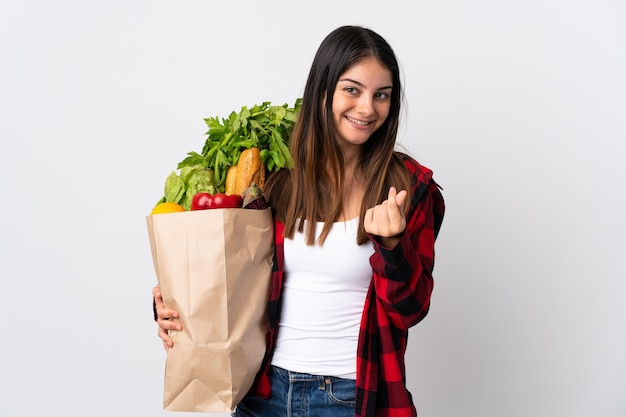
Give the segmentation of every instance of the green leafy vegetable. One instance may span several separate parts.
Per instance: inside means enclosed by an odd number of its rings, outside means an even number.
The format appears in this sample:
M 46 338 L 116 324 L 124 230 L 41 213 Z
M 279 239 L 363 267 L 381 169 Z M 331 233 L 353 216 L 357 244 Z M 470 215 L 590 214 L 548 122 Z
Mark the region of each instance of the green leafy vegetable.
M 215 188 L 213 182 L 213 172 L 201 165 L 185 166 L 180 171 L 180 175 L 174 171 L 165 179 L 164 196 L 156 203 L 167 202 L 174 202 L 183 206 L 186 210 L 190 209 L 191 202 L 194 195 L 199 192 L 207 192 L 211 194 L 215 194 Z
M 269 171 L 273 171 L 283 168 L 292 166 L 292 160 L 288 146 L 288 140 L 301 104 L 301 99 L 297 99 L 292 108 L 285 104 L 281 106 L 265 102 L 255 105 L 250 108 L 244 105 L 238 113 L 233 111 L 228 118 L 213 117 L 204 119 L 209 129 L 206 133 L 207 137 L 201 152 L 189 152 L 186 158 L 178 164 L 178 169 L 199 165 L 211 170 L 213 175 L 213 182 L 216 192 L 224 192 L 226 175 L 229 167 L 237 163 L 240 155 L 243 150 L 254 147 L 259 147 L 262 161 Z
M 288 146 L 289 136 L 293 128 L 302 101 L 298 97 L 292 108 L 287 104 L 273 106 L 270 102 L 255 105 L 250 108 L 244 105 L 238 113 L 232 111 L 228 118 L 213 117 L 204 119 L 208 129 L 201 153 L 191 151 L 177 166 L 178 174 L 175 170 L 166 178 L 164 196 L 156 203 L 167 202 L 176 202 L 189 211 L 193 195 L 199 192 L 224 193 L 226 176 L 229 167 L 237 163 L 242 150 L 254 147 L 259 147 L 262 161 L 269 172 L 292 166 L 292 160 Z

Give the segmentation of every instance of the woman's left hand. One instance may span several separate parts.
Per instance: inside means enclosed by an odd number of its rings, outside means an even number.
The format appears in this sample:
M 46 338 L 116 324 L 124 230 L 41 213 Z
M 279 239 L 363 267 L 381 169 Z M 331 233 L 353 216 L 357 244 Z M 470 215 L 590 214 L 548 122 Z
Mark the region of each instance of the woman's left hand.
M 366 232 L 380 237 L 379 241 L 383 245 L 390 248 L 394 247 L 400 240 L 399 236 L 404 230 L 406 226 L 406 219 L 402 207 L 407 194 L 406 190 L 396 191 L 395 187 L 391 187 L 389 191 L 388 198 L 380 204 L 368 209 L 365 214 L 364 223 L 364 227 Z

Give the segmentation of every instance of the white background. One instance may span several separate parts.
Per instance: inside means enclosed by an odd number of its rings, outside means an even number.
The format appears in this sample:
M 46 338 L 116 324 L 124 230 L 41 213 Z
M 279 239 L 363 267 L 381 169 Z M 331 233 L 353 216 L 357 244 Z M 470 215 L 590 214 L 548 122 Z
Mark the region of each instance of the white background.
M 223 116 L 243 106 L 262 102 L 293 103 L 301 93 L 315 49 L 328 32 L 341 24 L 362 24 L 377 30 L 394 46 L 404 72 L 407 102 L 401 143 L 433 171 L 444 190 L 449 211 L 437 247 L 436 283 L 430 315 L 411 332 L 408 353 L 408 381 L 421 417 L 622 417 L 626 415 L 626 194 L 626 6 L 619 0 L 526 0 L 317 1 L 306 4 L 283 1 L 52 1 L 0 0 L 0 191 L 1 296 L 0 379 L 0 416 L 179 416 L 162 410 L 164 352 L 151 317 L 151 289 L 155 284 L 144 217 L 162 193 L 164 179 L 190 150 L 200 151 L 206 129 L 204 117 Z

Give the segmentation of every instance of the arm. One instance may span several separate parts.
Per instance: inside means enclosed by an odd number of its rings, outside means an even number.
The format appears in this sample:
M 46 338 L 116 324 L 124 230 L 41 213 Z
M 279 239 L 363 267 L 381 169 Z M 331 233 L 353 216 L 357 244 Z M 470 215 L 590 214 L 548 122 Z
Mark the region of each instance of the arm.
M 433 287 L 434 243 L 443 219 L 444 207 L 443 199 L 437 185 L 432 179 L 430 171 L 418 165 L 409 166 L 415 174 L 411 198 L 411 205 L 405 227 L 399 235 L 385 238 L 373 232 L 371 227 L 366 227 L 374 246 L 375 253 L 370 260 L 373 270 L 373 283 L 377 299 L 391 321 L 397 328 L 406 329 L 417 323 L 425 317 L 430 305 L 430 297 Z

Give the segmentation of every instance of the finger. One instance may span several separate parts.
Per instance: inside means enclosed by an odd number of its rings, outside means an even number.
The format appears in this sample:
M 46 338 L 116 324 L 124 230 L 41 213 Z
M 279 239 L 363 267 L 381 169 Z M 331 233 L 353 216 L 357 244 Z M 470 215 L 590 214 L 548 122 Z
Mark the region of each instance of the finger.
M 160 310 L 164 309 L 164 304 L 160 290 L 158 286 L 153 289 L 152 293 L 155 304 L 157 311 Z
M 392 186 L 389 192 L 389 197 L 388 201 L 387 208 L 389 214 L 395 217 L 396 213 L 403 215 L 402 207 L 406 198 L 408 194 L 406 190 L 401 190 L 400 192 L 396 192 L 395 188 Z
M 162 328 L 159 328 L 158 331 L 158 336 L 165 342 L 169 344 L 171 343 L 171 339 L 167 330 Z
M 157 322 L 159 327 L 168 330 L 174 330 L 178 331 L 182 330 L 182 325 L 179 321 L 175 320 L 171 320 L 170 318 L 174 318 L 173 315 L 172 310 L 168 310 L 167 312 L 163 313 L 163 317 L 158 317 Z
M 387 210 L 387 215 L 389 220 L 395 219 L 398 217 L 400 209 L 397 203 L 397 196 L 398 194 L 395 187 L 390 187 L 386 206 Z
M 366 212 L 366 222 L 364 222 L 364 228 L 367 224 L 366 232 L 377 235 L 379 232 L 379 228 L 381 212 L 385 211 L 384 210 L 384 206 L 385 202 L 370 208 Z
M 388 198 L 384 203 L 388 202 L 389 201 L 395 203 L 396 208 L 397 207 L 402 207 L 406 198 L 408 194 L 406 190 L 402 190 L 398 192 L 395 187 L 390 187 L 389 193 L 388 194 Z M 393 207 L 390 205 L 388 205 L 388 207 Z
M 404 230 L 406 222 L 403 208 L 403 204 L 406 198 L 407 194 L 406 190 L 402 190 L 398 193 L 394 187 L 391 187 L 389 193 L 389 201 L 386 212 L 388 228 L 384 236 L 388 237 L 397 235 Z
M 395 200 L 398 207 L 402 207 L 408 194 L 406 190 L 402 190 L 396 194 L 396 200 Z
M 175 310 L 169 309 L 165 309 L 165 308 L 161 310 L 160 318 L 161 318 L 165 320 L 175 319 L 179 317 L 179 315 Z
M 159 329 L 158 334 L 158 336 L 162 339 L 163 345 L 166 351 L 167 351 L 173 346 L 173 342 L 169 335 L 167 331 L 163 329 Z
M 153 290 L 153 295 L 158 318 L 164 320 L 174 319 L 179 317 L 177 311 L 170 309 L 166 309 L 160 291 L 159 287 L 155 287 Z

